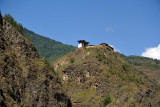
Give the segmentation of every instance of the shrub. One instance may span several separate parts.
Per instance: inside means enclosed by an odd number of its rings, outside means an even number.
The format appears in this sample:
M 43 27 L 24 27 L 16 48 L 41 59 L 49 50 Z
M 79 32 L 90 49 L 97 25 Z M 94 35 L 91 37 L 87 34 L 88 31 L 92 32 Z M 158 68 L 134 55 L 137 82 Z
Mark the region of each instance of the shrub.
M 140 84 L 144 84 L 144 82 L 140 77 L 139 82 Z
M 114 72 L 113 70 L 109 70 L 109 71 L 113 76 Z
M 103 106 L 104 106 L 108 105 L 111 101 L 111 98 L 109 94 L 107 94 L 104 99 L 103 102 Z
M 130 65 L 126 63 L 124 63 L 123 68 L 125 71 L 129 71 Z
M 100 53 L 95 57 L 100 61 L 102 61 L 105 57 L 104 52 Z
M 50 66 L 50 64 L 46 57 L 43 57 L 43 59 L 46 65 L 49 66 Z
M 110 77 L 108 73 L 105 74 L 105 75 L 108 79 Z
M 134 74 L 132 75 L 130 75 L 128 76 L 131 81 L 141 84 L 144 84 L 144 82 L 141 77 L 136 77 L 136 75 Z
M 129 78 L 129 80 L 136 82 L 137 82 L 137 80 L 135 74 L 130 75 L 128 76 Z
M 43 57 L 43 59 L 46 65 L 51 69 L 53 73 L 55 73 L 54 69 L 50 64 L 46 57 Z
M 71 58 L 70 61 L 70 63 L 74 63 L 75 59 L 73 58 Z

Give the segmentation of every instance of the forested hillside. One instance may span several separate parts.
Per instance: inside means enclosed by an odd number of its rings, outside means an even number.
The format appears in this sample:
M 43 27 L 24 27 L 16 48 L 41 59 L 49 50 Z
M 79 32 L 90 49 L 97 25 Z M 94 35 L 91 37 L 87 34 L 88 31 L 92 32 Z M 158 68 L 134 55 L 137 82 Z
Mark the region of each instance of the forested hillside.
M 53 40 L 52 40 L 48 38 L 42 36 L 38 34 L 36 34 L 33 32 L 25 28 L 24 29 L 24 33 L 25 37 L 29 39 L 32 43 L 34 43 L 35 46 L 38 51 L 41 55 L 41 56 L 45 57 L 50 61 L 54 60 L 61 57 L 62 56 L 63 56 L 68 53 L 75 50 L 76 48 L 76 47 L 69 45 L 61 44 L 63 43 Z
M 122 54 L 120 54 L 122 58 L 130 64 L 132 64 L 137 70 L 141 70 L 144 74 L 148 75 L 148 77 L 149 77 L 155 81 L 160 85 L 160 77 L 159 79 L 160 75 L 160 60 L 148 58 L 147 57 L 135 56 L 126 56 Z
M 135 56 L 131 55 L 133 56 L 126 56 L 122 54 L 120 54 L 123 59 L 129 63 L 137 66 L 144 66 L 156 69 L 160 69 L 160 60 L 148 58 L 147 57 Z

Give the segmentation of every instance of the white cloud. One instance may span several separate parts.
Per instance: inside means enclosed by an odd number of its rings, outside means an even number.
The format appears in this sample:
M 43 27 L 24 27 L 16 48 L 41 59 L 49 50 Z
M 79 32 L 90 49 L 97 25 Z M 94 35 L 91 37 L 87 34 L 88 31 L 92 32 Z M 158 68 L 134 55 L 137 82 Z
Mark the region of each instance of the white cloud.
M 149 48 L 146 49 L 146 51 L 142 53 L 142 56 L 151 58 L 155 59 L 159 59 L 160 61 L 160 43 L 157 47 Z
M 114 31 L 112 27 L 108 27 L 104 30 L 107 32 L 114 32 Z
M 113 45 L 108 45 L 110 46 L 115 49 L 113 50 L 116 52 L 120 52 L 120 50 L 115 48 Z

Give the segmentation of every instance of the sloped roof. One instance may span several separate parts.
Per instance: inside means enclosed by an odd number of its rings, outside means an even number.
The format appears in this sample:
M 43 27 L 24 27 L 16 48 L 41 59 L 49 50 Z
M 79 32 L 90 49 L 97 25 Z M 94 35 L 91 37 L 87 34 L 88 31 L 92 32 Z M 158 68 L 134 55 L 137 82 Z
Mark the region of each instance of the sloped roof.
M 83 43 L 90 43 L 84 40 L 80 40 L 76 42 Z

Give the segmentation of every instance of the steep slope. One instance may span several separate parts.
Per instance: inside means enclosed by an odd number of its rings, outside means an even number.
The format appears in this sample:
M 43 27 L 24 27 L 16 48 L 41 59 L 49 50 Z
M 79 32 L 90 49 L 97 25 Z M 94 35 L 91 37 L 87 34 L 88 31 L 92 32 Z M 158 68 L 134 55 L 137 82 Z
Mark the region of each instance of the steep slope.
M 158 82 L 159 86 L 160 84 L 160 77 L 159 79 L 160 75 L 160 60 L 153 59 L 144 57 L 136 56 L 126 56 L 122 54 L 121 53 L 121 57 L 130 64 L 132 65 L 137 69 L 142 71 L 152 79 Z
M 36 49 L 33 44 L 29 41 L 9 24 L 9 23 L 4 20 L 2 20 L 2 17 L 0 13 L 0 107 L 38 107 L 47 106 L 45 107 L 61 106 L 65 107 L 67 106 L 71 106 L 70 100 L 66 95 L 62 88 L 61 83 L 54 72 L 51 69 L 47 64 L 47 62 L 40 57 L 36 50 Z
M 133 56 L 126 56 L 122 54 L 120 54 L 123 59 L 129 63 L 133 65 L 139 66 L 143 66 L 148 67 L 155 69 L 160 69 L 160 60 L 148 58 L 147 57 L 135 56 L 131 55 Z
M 94 46 L 83 48 L 78 49 L 74 52 L 73 52 L 53 62 L 52 61 L 52 65 L 61 78 L 63 85 L 71 99 L 73 106 L 80 107 L 84 106 L 97 107 L 105 106 L 114 107 L 152 107 L 150 106 L 156 107 L 160 107 L 160 89 L 156 82 L 152 80 L 146 75 L 141 71 L 138 70 L 123 60 L 118 53 L 114 52 L 109 46 L 101 45 L 97 45 L 99 46 Z
M 38 51 L 41 55 L 41 56 L 45 57 L 50 61 L 52 61 L 63 56 L 68 53 L 75 50 L 77 48 L 75 47 L 70 45 L 66 45 L 61 43 L 54 40 L 52 40 L 48 38 L 44 37 L 40 35 L 36 34 L 33 32 L 24 28 L 24 34 L 26 38 L 30 39 L 35 46 Z

